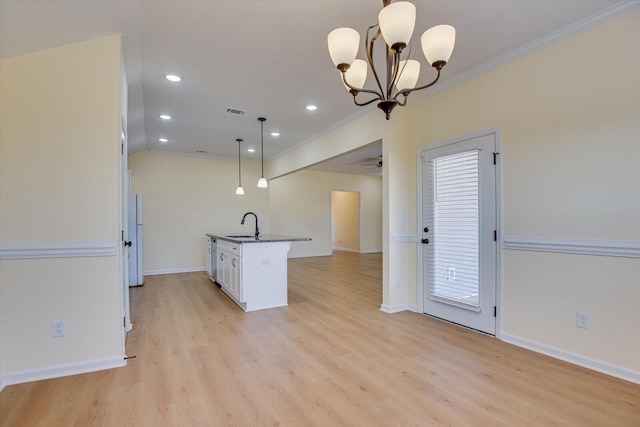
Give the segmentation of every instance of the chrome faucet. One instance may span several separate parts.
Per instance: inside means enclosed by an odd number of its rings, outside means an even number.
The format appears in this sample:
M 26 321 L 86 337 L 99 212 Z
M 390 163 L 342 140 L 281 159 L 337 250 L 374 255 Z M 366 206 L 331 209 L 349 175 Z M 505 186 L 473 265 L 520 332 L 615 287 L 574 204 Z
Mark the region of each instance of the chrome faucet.
M 246 216 L 249 215 L 253 215 L 255 218 L 255 239 L 258 240 L 259 238 L 258 218 L 256 214 L 252 212 L 248 212 L 246 213 L 245 213 L 242 219 L 241 224 L 244 225 Z

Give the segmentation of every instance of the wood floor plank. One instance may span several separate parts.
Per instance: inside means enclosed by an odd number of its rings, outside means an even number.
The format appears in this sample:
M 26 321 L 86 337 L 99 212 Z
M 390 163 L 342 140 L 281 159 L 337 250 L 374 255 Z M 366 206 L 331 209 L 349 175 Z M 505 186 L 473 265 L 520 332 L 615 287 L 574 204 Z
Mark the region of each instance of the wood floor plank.
M 130 289 L 133 329 L 127 338 L 128 365 L 123 368 L 5 387 L 0 396 L 0 426 L 324 426 L 629 426 L 640 427 L 640 386 L 522 349 L 478 333 L 411 312 L 388 314 L 379 311 L 382 300 L 381 255 L 337 252 L 333 256 L 289 260 L 289 307 L 244 313 L 201 272 L 146 277 L 145 286 Z

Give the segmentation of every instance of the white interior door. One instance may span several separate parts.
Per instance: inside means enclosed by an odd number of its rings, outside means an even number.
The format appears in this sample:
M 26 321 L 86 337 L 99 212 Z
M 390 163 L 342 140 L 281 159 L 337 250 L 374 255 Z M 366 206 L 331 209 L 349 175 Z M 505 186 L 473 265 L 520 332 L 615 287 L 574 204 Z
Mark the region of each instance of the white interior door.
M 496 141 L 495 133 L 425 149 L 422 153 L 422 224 L 423 312 L 427 314 L 490 334 L 496 335 L 497 244 L 496 169 L 495 163 Z
M 122 241 L 121 250 L 122 292 L 123 314 L 123 332 L 126 338 L 127 332 L 131 329 L 129 291 L 129 276 L 128 272 L 129 260 L 129 248 L 125 243 L 128 238 L 128 201 L 130 178 L 128 170 L 127 153 L 127 130 L 125 118 L 121 115 L 121 152 L 120 156 L 121 202 L 121 227 L 122 225 L 121 236 Z

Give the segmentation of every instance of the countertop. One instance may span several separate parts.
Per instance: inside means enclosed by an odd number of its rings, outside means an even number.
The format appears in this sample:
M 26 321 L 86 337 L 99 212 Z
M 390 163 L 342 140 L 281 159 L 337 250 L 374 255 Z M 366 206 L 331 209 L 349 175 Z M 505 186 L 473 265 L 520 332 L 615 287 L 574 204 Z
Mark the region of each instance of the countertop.
M 206 233 L 207 236 L 228 241 L 241 244 L 248 243 L 264 243 L 281 242 L 304 241 L 309 241 L 313 239 L 306 237 L 292 236 L 268 234 L 260 234 L 258 239 L 246 232 L 238 232 L 236 233 Z

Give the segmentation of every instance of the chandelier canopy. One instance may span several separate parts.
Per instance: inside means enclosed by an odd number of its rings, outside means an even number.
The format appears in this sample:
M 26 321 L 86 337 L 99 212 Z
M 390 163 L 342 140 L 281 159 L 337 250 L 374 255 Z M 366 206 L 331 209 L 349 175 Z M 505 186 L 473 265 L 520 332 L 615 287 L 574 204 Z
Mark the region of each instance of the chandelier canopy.
M 424 89 L 434 85 L 439 79 L 441 70 L 447 63 L 452 53 L 455 42 L 455 28 L 449 25 L 434 26 L 423 33 L 421 37 L 422 50 L 428 62 L 437 72 L 435 79 L 428 84 L 417 86 L 420 70 L 420 62 L 409 58 L 411 51 L 411 39 L 415 25 L 416 9 L 412 3 L 404 1 L 393 3 L 389 0 L 383 0 L 383 7 L 378 16 L 378 23 L 369 27 L 366 33 L 365 48 L 367 61 L 356 58 L 361 37 L 356 30 L 344 27 L 336 29 L 330 32 L 327 39 L 330 56 L 340 72 L 346 89 L 353 95 L 354 103 L 359 106 L 365 106 L 378 101 L 378 108 L 385 112 L 386 119 L 389 120 L 391 112 L 398 105 L 402 106 L 406 105 L 408 95 L 412 92 Z M 374 45 L 381 33 L 386 44 L 386 84 L 382 85 L 373 60 Z M 378 89 L 364 89 L 369 66 L 376 81 Z M 372 94 L 373 98 L 359 103 L 358 97 L 361 93 Z M 401 60 L 401 53 L 409 46 L 407 56 Z M 375 30 L 373 37 L 370 33 Z

